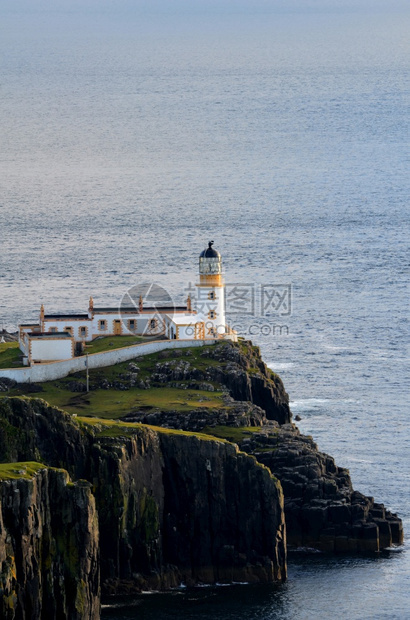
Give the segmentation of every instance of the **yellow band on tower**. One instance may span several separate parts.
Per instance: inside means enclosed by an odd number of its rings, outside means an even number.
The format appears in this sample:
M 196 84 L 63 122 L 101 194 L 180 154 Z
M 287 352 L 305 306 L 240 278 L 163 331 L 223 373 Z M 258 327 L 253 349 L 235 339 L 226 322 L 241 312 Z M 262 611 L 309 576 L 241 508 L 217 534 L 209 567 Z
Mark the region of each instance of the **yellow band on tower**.
M 201 274 L 200 277 L 200 285 L 211 286 L 222 286 L 223 282 L 222 281 L 222 275 L 220 274 L 205 275 Z

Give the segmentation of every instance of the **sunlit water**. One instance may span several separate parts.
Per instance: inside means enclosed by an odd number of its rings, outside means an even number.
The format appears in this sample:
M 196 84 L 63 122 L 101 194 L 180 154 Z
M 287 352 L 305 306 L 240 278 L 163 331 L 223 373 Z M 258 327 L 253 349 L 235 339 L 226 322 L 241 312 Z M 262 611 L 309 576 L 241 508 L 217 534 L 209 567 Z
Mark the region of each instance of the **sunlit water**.
M 255 301 L 236 314 L 232 294 L 230 320 L 261 347 L 264 358 L 283 378 L 301 429 L 350 470 L 356 488 L 377 498 L 402 516 L 408 533 L 410 526 L 410 440 L 408 416 L 408 232 L 409 156 L 408 97 L 410 10 L 405 2 L 236 2 L 67 2 L 6 2 L 0 8 L 1 83 L 0 270 L 0 324 L 12 328 L 21 320 L 36 318 L 41 301 L 47 310 L 85 310 L 91 293 L 97 303 L 118 303 L 123 293 L 135 283 L 152 279 L 166 287 L 178 302 L 183 300 L 195 278 L 198 254 L 211 237 L 223 255 L 227 284 L 242 284 Z M 288 583 L 280 587 L 232 587 L 149 595 L 105 605 L 102 618 L 256 618 L 410 618 L 410 560 L 407 546 L 376 558 L 290 558 Z M 261 309 L 261 292 L 273 287 L 286 296 L 285 304 Z

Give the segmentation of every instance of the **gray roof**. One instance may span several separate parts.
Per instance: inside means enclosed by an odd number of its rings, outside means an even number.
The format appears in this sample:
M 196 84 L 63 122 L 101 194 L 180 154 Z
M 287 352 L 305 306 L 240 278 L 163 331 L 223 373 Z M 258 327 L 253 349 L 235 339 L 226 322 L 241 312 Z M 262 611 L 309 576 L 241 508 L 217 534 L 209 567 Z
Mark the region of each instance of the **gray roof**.
M 129 313 L 140 314 L 139 309 L 133 306 L 129 307 L 114 308 L 106 307 L 94 307 L 94 314 L 103 313 L 114 313 L 118 314 L 125 313 Z M 162 306 L 152 307 L 144 306 L 142 312 L 158 312 L 158 313 L 174 311 L 186 311 L 188 307 L 184 306 Z
M 89 318 L 88 314 L 48 314 L 43 318 L 48 319 L 61 319 L 65 320 L 76 319 L 85 319 L 83 320 L 89 319 Z
M 67 332 L 36 332 L 28 334 L 30 338 L 51 338 L 51 339 L 57 336 L 60 337 L 64 337 L 71 338 L 71 334 Z

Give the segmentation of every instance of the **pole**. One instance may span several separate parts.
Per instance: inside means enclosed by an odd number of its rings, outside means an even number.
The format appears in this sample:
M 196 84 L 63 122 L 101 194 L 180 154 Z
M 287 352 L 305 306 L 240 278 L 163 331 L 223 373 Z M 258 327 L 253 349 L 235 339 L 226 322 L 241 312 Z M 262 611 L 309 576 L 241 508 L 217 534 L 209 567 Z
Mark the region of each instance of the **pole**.
M 89 390 L 89 370 L 88 357 L 88 353 L 86 353 L 86 391 L 88 394 Z

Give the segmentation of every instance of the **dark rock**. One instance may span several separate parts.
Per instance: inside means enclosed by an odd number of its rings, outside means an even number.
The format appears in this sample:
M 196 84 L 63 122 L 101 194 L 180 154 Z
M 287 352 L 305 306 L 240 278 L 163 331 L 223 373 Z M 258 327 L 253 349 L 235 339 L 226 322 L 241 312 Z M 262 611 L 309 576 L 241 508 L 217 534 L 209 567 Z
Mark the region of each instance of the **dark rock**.
M 66 617 L 75 620 L 98 620 L 100 609 L 98 526 L 94 499 L 89 489 L 76 484 L 69 484 L 68 472 L 51 470 L 44 468 L 32 477 L 0 481 L 0 562 L 1 580 L 0 616 L 6 620 L 17 618 L 35 618 L 41 620 L 59 620 Z
M 43 391 L 43 387 L 39 384 L 35 383 L 16 383 L 15 387 L 20 390 L 24 393 L 31 393 L 29 394 L 39 393 Z M 1 380 L 4 381 L 4 379 Z
M 0 378 L 0 392 L 7 392 L 11 389 L 17 385 L 17 382 L 11 379 L 5 378 Z
M 289 407 L 289 399 L 280 378 L 267 368 L 262 359 L 258 348 L 252 346 L 251 342 L 244 341 L 240 343 L 225 343 L 210 347 L 205 347 L 201 352 L 201 358 L 208 358 L 221 364 L 216 366 L 211 364 L 204 370 L 199 370 L 191 363 L 185 359 L 175 359 L 175 352 L 164 352 L 168 355 L 159 355 L 160 359 L 166 359 L 170 361 L 156 363 L 155 371 L 151 374 L 151 381 L 158 384 L 162 384 L 181 381 L 205 383 L 218 383 L 227 388 L 234 399 L 238 401 L 249 401 L 263 409 L 267 418 L 283 424 L 290 422 L 291 414 Z
M 14 332 L 12 333 L 8 332 L 4 329 L 0 329 L 0 339 L 3 338 L 5 342 L 14 342 L 18 341 L 18 332 Z
M 129 422 L 136 422 L 169 428 L 198 432 L 202 431 L 205 427 L 226 426 L 240 427 L 261 426 L 265 418 L 264 413 L 261 409 L 247 402 L 234 402 L 234 404 L 228 407 L 214 408 L 203 407 L 183 412 L 174 410 L 168 411 L 157 410 L 151 411 L 141 410 L 133 412 L 123 417 L 123 420 Z
M 70 381 L 65 383 L 65 388 L 71 391 L 72 392 L 86 392 L 87 388 L 85 383 L 78 381 Z
M 367 552 L 389 547 L 393 544 L 402 544 L 403 540 L 402 522 L 397 517 L 388 512 L 383 505 L 374 503 L 374 499 L 353 490 L 348 470 L 338 467 L 333 458 L 318 451 L 317 447 L 311 438 L 302 436 L 296 426 L 286 424 L 270 430 L 265 425 L 263 433 L 253 434 L 246 443 L 241 444 L 242 449 L 251 454 L 268 467 L 281 482 L 284 492 L 288 544 L 293 547 L 310 547 L 329 552 Z M 272 450 L 260 450 L 261 443 L 265 446 L 272 445 Z

